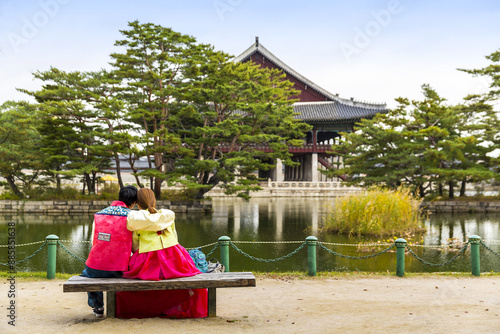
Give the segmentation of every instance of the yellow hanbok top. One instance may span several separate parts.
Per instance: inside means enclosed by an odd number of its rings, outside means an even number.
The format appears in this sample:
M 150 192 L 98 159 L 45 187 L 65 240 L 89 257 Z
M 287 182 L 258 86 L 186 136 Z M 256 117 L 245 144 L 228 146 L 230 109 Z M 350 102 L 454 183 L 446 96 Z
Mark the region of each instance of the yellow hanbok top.
M 132 250 L 134 252 L 138 249 L 140 253 L 154 251 L 170 247 L 178 244 L 178 239 L 175 227 L 175 214 L 173 211 L 166 209 L 162 209 L 153 214 L 146 210 L 131 211 L 127 217 L 127 229 L 134 232 Z

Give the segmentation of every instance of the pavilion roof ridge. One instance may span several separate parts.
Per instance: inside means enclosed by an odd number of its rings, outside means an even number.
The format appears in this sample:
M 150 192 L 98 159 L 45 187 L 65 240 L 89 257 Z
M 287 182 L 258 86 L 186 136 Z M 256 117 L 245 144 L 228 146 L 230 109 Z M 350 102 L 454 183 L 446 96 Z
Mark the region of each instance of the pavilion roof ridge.
M 349 105 L 359 105 L 371 108 L 387 109 L 387 103 L 367 102 L 360 101 L 353 98 L 347 99 L 339 97 L 339 94 L 334 94 L 319 86 L 296 71 L 277 57 L 260 43 L 257 39 L 250 47 L 238 56 L 233 59 L 234 62 L 240 62 L 248 58 L 255 53 L 259 52 L 269 60 L 273 62 L 287 73 L 292 76 L 301 81 L 305 84 L 326 96 L 332 100 Z
M 311 101 L 295 102 L 294 105 L 320 105 L 340 103 L 345 105 L 356 106 L 372 109 L 386 110 L 387 108 L 386 104 L 380 104 L 354 100 L 350 100 L 339 98 L 337 100 L 333 101 Z

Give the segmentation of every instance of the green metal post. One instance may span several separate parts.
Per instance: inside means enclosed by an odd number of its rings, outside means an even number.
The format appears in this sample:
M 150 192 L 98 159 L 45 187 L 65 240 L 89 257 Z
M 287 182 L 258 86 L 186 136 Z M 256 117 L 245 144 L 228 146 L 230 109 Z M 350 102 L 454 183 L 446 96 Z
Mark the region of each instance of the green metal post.
M 316 237 L 312 236 L 308 236 L 306 239 L 307 244 L 308 248 L 308 265 L 309 275 L 312 276 L 316 276 L 316 244 L 318 240 Z
M 405 250 L 407 245 L 407 241 L 405 239 L 399 238 L 395 240 L 395 244 L 397 248 L 397 262 L 396 275 L 399 277 L 403 277 L 405 272 Z
M 231 240 L 230 237 L 226 236 L 221 236 L 218 240 L 220 247 L 221 261 L 225 268 L 225 272 L 230 272 L 229 261 L 229 244 Z
M 55 279 L 56 266 L 57 248 L 59 238 L 57 235 L 51 234 L 46 237 L 47 247 L 47 260 L 48 258 L 47 265 L 47 279 Z
M 480 276 L 480 247 L 481 237 L 480 237 L 476 235 L 473 235 L 469 237 L 469 242 L 471 246 L 471 265 L 472 275 L 476 276 Z

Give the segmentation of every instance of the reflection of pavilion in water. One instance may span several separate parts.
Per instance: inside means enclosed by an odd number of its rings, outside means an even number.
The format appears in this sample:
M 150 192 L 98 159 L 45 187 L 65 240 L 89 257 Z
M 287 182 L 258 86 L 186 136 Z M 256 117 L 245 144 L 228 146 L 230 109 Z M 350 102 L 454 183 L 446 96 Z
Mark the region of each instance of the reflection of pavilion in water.
M 307 231 L 309 235 L 317 235 L 319 229 L 322 223 L 322 218 L 325 214 L 327 209 L 324 204 L 325 202 L 324 198 L 308 198 L 308 199 L 276 197 L 277 198 L 253 198 L 248 201 L 237 199 L 227 199 L 221 198 L 214 201 L 213 224 L 218 225 L 230 226 L 232 221 L 234 240 L 238 240 L 244 230 L 246 241 L 248 237 L 253 237 L 257 238 L 259 235 L 259 228 L 264 228 L 262 224 L 267 225 L 265 229 L 274 230 L 272 234 L 266 235 L 266 240 L 280 241 L 287 240 L 286 235 L 286 224 L 294 224 L 302 226 Z

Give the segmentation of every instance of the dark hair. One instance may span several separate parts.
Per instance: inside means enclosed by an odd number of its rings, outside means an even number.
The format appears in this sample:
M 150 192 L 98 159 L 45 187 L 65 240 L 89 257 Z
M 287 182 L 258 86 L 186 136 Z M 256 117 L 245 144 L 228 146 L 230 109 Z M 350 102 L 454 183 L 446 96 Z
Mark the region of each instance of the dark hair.
M 129 207 L 135 202 L 137 201 L 137 191 L 136 187 L 132 185 L 128 185 L 120 189 L 119 196 L 119 201 L 123 202 Z
M 145 210 L 147 209 L 150 213 L 155 213 L 158 211 L 155 209 L 156 199 L 154 193 L 151 189 L 145 188 L 140 188 L 137 194 L 137 203 L 140 209 Z

